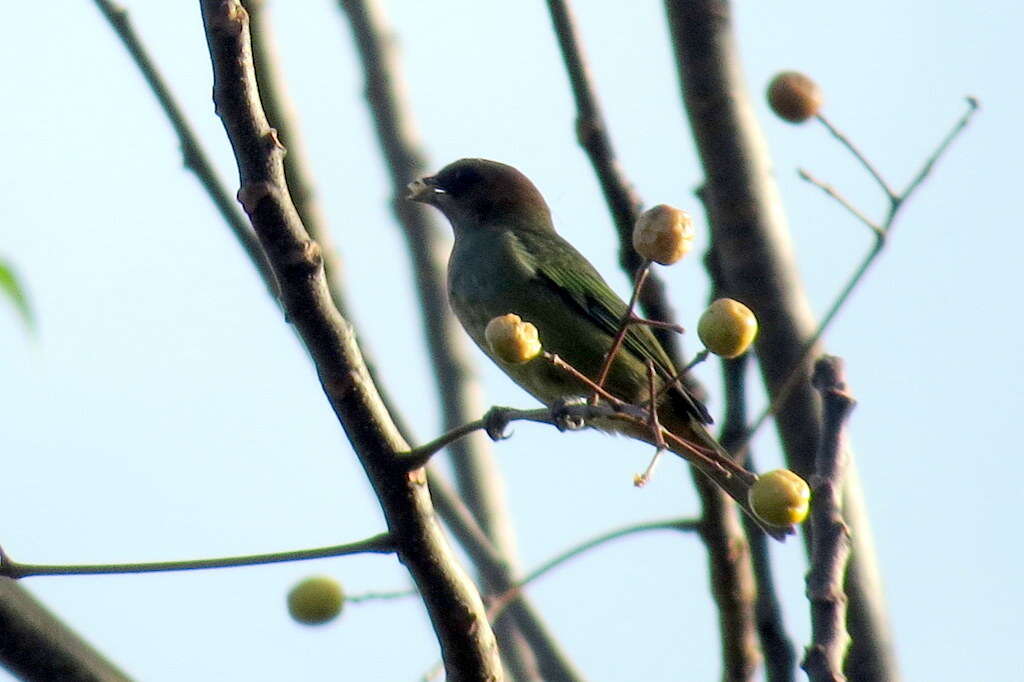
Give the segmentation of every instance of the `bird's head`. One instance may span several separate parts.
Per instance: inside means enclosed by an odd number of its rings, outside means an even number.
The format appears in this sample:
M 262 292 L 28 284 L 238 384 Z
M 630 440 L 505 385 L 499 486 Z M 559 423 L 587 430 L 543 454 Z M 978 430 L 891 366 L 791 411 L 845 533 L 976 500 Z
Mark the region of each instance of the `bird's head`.
M 407 198 L 434 206 L 443 212 L 452 224 L 456 233 L 490 225 L 549 229 L 551 224 L 550 210 L 539 191 L 528 178 L 512 166 L 483 159 L 461 159 L 448 165 L 435 175 L 423 178 L 410 183 Z

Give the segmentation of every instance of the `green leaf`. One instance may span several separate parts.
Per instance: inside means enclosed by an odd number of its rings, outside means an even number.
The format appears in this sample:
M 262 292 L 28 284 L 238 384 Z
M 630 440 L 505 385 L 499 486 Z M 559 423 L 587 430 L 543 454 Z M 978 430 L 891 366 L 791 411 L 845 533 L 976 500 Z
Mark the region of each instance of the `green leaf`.
M 29 330 L 34 330 L 34 317 L 24 290 L 11 265 L 0 259 L 0 296 L 6 295 L 14 305 Z

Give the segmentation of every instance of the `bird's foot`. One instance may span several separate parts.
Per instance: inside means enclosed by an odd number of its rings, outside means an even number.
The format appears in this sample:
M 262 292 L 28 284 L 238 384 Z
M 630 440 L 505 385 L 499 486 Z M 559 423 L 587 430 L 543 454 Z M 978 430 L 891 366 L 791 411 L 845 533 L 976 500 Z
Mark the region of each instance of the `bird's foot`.
M 589 407 L 585 398 L 579 397 L 557 400 L 550 405 L 550 410 L 554 425 L 561 431 L 574 430 L 580 430 L 586 426 L 586 412 Z

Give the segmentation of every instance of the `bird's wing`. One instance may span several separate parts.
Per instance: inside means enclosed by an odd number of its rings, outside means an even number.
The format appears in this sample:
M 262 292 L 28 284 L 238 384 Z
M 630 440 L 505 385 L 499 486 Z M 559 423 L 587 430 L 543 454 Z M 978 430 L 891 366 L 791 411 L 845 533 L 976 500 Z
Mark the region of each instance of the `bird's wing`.
M 589 320 L 610 336 L 616 335 L 628 308 L 627 304 L 614 292 L 591 264 L 570 244 L 555 233 L 524 231 L 517 234 L 524 247 L 524 255 L 534 268 L 540 281 L 570 306 L 575 307 Z M 667 379 L 675 376 L 676 372 L 673 362 L 648 326 L 641 324 L 629 325 L 622 346 L 643 363 L 652 360 L 657 371 Z M 703 423 L 710 424 L 713 420 L 705 407 L 691 395 L 680 383 L 675 382 L 679 393 L 693 414 Z M 541 240 L 555 240 L 554 248 L 539 248 Z M 536 257 L 542 253 L 544 258 Z

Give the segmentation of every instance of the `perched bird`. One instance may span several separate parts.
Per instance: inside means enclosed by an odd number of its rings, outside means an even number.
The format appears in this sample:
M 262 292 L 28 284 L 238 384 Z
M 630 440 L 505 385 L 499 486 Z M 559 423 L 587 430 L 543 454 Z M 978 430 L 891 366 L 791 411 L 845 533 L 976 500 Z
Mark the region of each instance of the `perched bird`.
M 536 327 L 545 350 L 557 355 L 595 383 L 628 308 L 583 255 L 556 233 L 548 205 L 534 184 L 513 166 L 482 159 L 463 159 L 446 166 L 438 174 L 410 183 L 410 199 L 437 207 L 451 223 L 455 235 L 447 276 L 449 301 L 459 321 L 478 346 L 519 385 L 549 407 L 559 401 L 593 394 L 593 390 L 542 355 L 522 364 L 512 364 L 497 357 L 485 339 L 485 327 L 493 318 L 513 312 Z M 603 387 L 616 398 L 640 406 L 651 398 L 648 362 L 653 362 L 658 389 L 671 380 L 672 384 L 658 401 L 657 414 L 661 425 L 683 442 L 668 441 L 669 449 L 684 457 L 732 496 L 752 516 L 747 498 L 752 477 L 732 462 L 728 454 L 706 430 L 712 420 L 704 406 L 677 381 L 674 364 L 647 325 L 631 323 Z M 609 419 L 594 426 L 654 443 L 654 430 L 646 425 Z M 759 523 L 776 538 L 785 532 Z

